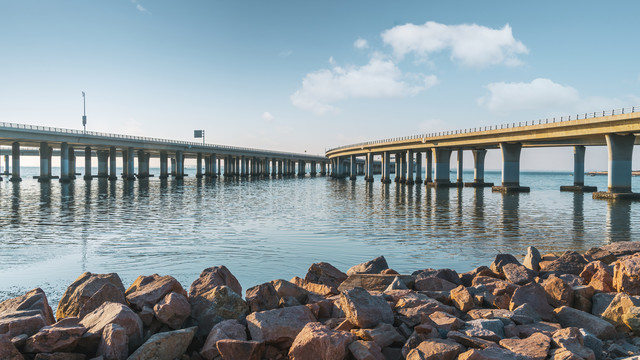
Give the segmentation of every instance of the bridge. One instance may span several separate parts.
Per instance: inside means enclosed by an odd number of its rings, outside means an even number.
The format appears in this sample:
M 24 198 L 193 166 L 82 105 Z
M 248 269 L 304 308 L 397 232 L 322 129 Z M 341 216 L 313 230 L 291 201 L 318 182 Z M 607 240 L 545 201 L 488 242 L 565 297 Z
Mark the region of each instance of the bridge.
M 424 183 L 429 186 L 438 187 L 466 186 L 475 187 L 492 186 L 493 191 L 508 192 L 528 192 L 530 188 L 520 185 L 520 152 L 523 147 L 563 147 L 570 146 L 574 148 L 574 185 L 564 186 L 560 190 L 593 192 L 593 198 L 639 198 L 639 194 L 631 193 L 632 159 L 633 145 L 640 142 L 636 134 L 640 135 L 640 107 L 625 108 L 530 121 L 424 134 L 352 144 L 328 150 L 325 155 L 331 160 L 331 176 L 356 178 L 355 160 L 359 157 L 365 157 L 365 180 L 373 181 L 372 163 L 375 157 L 380 157 L 382 164 L 382 182 L 390 183 L 391 155 L 395 158 L 395 181 L 409 185 L 422 181 L 422 162 L 425 161 L 426 169 Z M 596 188 L 584 185 L 584 162 L 586 146 L 607 146 L 609 155 L 608 166 L 608 191 L 595 193 Z M 500 149 L 502 156 L 502 183 L 497 186 L 484 182 L 484 161 L 487 149 Z M 474 182 L 462 183 L 462 151 L 472 151 L 474 158 Z M 450 157 L 457 150 L 457 182 L 450 181 Z
M 84 155 L 84 180 L 90 180 L 95 177 L 114 180 L 118 178 L 116 160 L 119 155 L 122 159 L 122 178 L 128 180 L 153 176 L 149 171 L 150 158 L 160 158 L 160 178 L 171 176 L 181 180 L 185 175 L 184 170 L 185 159 L 196 159 L 197 168 L 195 176 L 213 178 L 222 175 L 226 177 L 269 176 L 304 176 L 308 168 L 311 175 L 326 174 L 328 159 L 322 156 L 220 145 L 95 132 L 1 122 L 0 127 L 0 145 L 11 145 L 11 167 L 9 163 L 9 156 L 5 155 L 5 174 L 10 176 L 9 180 L 15 182 L 21 181 L 20 168 L 20 155 L 35 155 L 40 157 L 40 174 L 37 181 L 46 182 L 58 177 L 60 182 L 68 182 L 76 178 L 76 153 Z M 53 154 L 60 156 L 60 176 L 53 176 L 51 171 Z M 98 170 L 96 175 L 92 175 L 92 161 L 95 156 L 98 162 Z M 137 172 L 134 166 L 137 157 Z M 172 165 L 169 173 L 169 159 Z

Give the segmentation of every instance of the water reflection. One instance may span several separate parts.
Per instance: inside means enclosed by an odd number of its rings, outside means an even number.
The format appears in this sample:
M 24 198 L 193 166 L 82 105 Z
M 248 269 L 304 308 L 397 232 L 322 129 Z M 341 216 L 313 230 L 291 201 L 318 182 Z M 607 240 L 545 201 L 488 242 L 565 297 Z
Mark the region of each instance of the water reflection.
M 584 198 L 585 194 L 581 192 L 573 192 L 573 238 L 575 242 L 579 242 L 581 243 L 584 239 Z
M 617 200 L 613 201 L 607 201 L 606 232 L 606 237 L 609 242 L 622 241 L 627 241 L 631 239 L 631 202 L 627 200 Z
M 519 210 L 520 196 L 527 196 L 519 193 L 504 193 L 502 196 L 502 222 L 503 238 L 508 239 L 517 239 L 520 235 L 519 231 L 520 227 Z
M 11 224 L 15 225 L 19 225 L 21 222 L 21 213 L 20 209 L 21 203 L 21 182 L 12 182 L 12 197 L 11 210 L 12 208 Z

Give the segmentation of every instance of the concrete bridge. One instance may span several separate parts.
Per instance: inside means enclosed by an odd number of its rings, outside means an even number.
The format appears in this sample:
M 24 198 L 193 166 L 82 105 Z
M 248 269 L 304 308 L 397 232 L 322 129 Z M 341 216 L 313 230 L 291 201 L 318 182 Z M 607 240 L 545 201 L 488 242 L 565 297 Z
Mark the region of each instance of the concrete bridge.
M 197 169 L 196 176 L 214 178 L 221 175 L 228 177 L 269 176 L 304 176 L 308 168 L 311 175 L 326 174 L 328 159 L 322 156 L 273 151 L 249 148 L 152 138 L 48 127 L 2 122 L 0 126 L 0 145 L 11 145 L 11 167 L 9 163 L 9 156 L 5 155 L 5 174 L 10 176 L 10 181 L 21 181 L 20 168 L 20 155 L 35 155 L 40 157 L 40 175 L 36 177 L 43 183 L 58 177 L 60 182 L 67 182 L 76 178 L 76 155 L 84 156 L 84 179 L 89 180 L 95 177 L 117 180 L 116 160 L 119 155 L 122 159 L 122 178 L 129 180 L 153 176 L 149 171 L 150 158 L 157 157 L 160 161 L 160 178 L 171 176 L 181 180 L 185 175 L 184 170 L 185 159 L 196 159 Z M 53 176 L 51 171 L 53 154 L 60 156 L 60 177 Z M 98 173 L 94 176 L 91 172 L 93 156 L 97 157 Z M 137 172 L 134 164 L 137 157 Z M 171 173 L 168 169 L 171 162 Z
M 373 181 L 371 166 L 375 157 L 380 157 L 382 162 L 382 182 L 390 182 L 391 155 L 395 158 L 395 181 L 411 185 L 421 181 L 423 159 L 426 166 L 425 185 L 437 187 L 468 186 L 477 187 L 492 186 L 494 191 L 507 192 L 528 192 L 530 188 L 520 185 L 520 152 L 523 147 L 549 147 L 572 146 L 574 150 L 574 185 L 560 188 L 566 191 L 596 191 L 595 187 L 584 186 L 584 159 L 586 146 L 607 146 L 609 154 L 608 171 L 608 192 L 594 192 L 594 198 L 637 198 L 637 194 L 631 192 L 632 161 L 633 145 L 640 142 L 636 134 L 640 135 L 640 106 L 563 117 L 490 126 L 372 141 L 344 146 L 328 150 L 326 154 L 331 160 L 331 176 L 356 178 L 355 160 L 359 157 L 365 157 L 365 180 Z M 502 156 L 502 184 L 496 186 L 484 182 L 484 161 L 487 149 L 500 149 Z M 474 181 L 464 183 L 462 177 L 462 151 L 472 151 L 474 158 Z M 453 152 L 457 152 L 457 182 L 450 181 L 450 158 Z

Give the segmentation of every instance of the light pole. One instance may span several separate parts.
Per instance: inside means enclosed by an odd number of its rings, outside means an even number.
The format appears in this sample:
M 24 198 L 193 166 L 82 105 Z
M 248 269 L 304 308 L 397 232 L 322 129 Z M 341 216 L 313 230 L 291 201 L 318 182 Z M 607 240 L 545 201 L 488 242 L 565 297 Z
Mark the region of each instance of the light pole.
M 82 123 L 84 131 L 85 134 L 86 132 L 86 124 L 87 120 L 86 115 L 86 102 L 85 93 L 86 92 L 82 91 L 83 103 L 83 110 Z
M 203 144 L 204 146 L 205 142 L 205 131 L 203 130 L 194 130 L 194 138 L 202 138 Z

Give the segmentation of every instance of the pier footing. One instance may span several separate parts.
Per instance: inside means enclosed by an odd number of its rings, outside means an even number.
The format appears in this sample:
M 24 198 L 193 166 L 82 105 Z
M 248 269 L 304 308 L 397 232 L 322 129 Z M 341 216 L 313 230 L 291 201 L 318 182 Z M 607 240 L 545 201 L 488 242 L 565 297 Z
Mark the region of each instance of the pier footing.
M 530 192 L 530 187 L 516 186 L 492 186 L 492 191 L 494 192 L 509 193 L 526 193 Z
M 494 183 L 479 182 L 466 182 L 468 183 L 464 183 L 464 187 L 473 187 L 477 188 L 484 187 L 493 187 L 494 185 Z
M 426 184 L 427 187 L 436 188 L 454 188 L 459 187 L 458 183 L 456 182 L 439 182 L 433 181 Z
M 597 192 L 597 187 L 593 186 L 587 186 L 573 185 L 571 186 L 562 186 L 560 187 L 560 191 L 567 192 Z
M 615 200 L 640 200 L 640 193 L 624 192 L 625 193 L 605 192 L 592 192 L 592 199 Z

